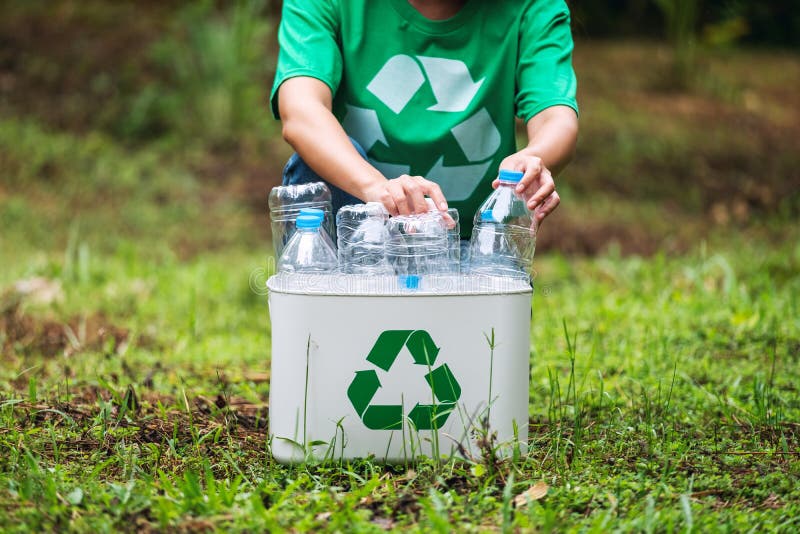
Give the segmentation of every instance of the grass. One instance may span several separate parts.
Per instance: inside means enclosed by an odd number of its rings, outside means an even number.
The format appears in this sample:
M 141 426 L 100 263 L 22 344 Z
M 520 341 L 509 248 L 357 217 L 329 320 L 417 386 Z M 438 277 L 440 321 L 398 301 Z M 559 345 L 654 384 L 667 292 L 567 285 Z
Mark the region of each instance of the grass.
M 35 48 L 10 93 L 0 111 L 0 531 L 220 530 L 435 531 L 798 531 L 800 520 L 800 233 L 797 227 L 797 158 L 792 86 L 799 73 L 796 55 L 743 52 L 710 58 L 693 93 L 667 94 L 654 91 L 647 64 L 669 64 L 660 46 L 624 43 L 578 47 L 577 66 L 582 78 L 583 138 L 577 161 L 559 181 L 565 204 L 543 228 L 531 322 L 530 443 L 529 452 L 498 460 L 490 434 L 485 434 L 480 458 L 439 463 L 419 458 L 407 465 L 385 466 L 369 459 L 285 467 L 274 462 L 266 435 L 268 417 L 270 330 L 266 296 L 259 290 L 272 265 L 263 214 L 267 187 L 284 155 L 256 142 L 266 131 L 252 130 L 245 145 L 225 153 L 230 131 L 249 126 L 231 110 L 211 141 L 181 139 L 180 127 L 163 138 L 130 146 L 118 100 L 66 105 L 57 88 L 88 95 L 66 71 L 48 71 L 74 49 Z M 236 41 L 217 16 L 194 37 L 149 36 L 178 48 L 190 59 L 207 40 Z M 107 13 L 65 10 L 54 20 L 77 19 L 79 34 L 95 15 L 106 25 L 119 18 L 110 3 Z M 214 68 L 187 82 L 202 107 Z M 46 92 L 48 75 L 54 79 L 49 107 L 24 100 L 29 87 Z M 141 80 L 127 72 L 124 101 L 136 101 L 135 88 L 166 82 Z M 90 80 L 99 68 L 94 53 L 84 55 L 80 70 Z M 19 3 L 5 29 L 22 24 L 31 14 Z M 231 69 L 231 91 L 252 94 L 223 59 L 218 66 Z M 149 30 L 137 23 L 128 30 L 143 39 Z M 48 18 L 39 6 L 35 21 Z
M 21 530 L 178 528 L 375 530 L 387 527 L 447 530 L 456 522 L 467 530 L 514 528 L 609 530 L 791 530 L 798 523 L 800 440 L 797 356 L 800 352 L 800 250 L 796 232 L 779 247 L 764 246 L 733 235 L 707 242 L 681 258 L 604 257 L 574 261 L 555 256 L 540 259 L 532 330 L 531 451 L 515 461 L 453 462 L 440 466 L 425 459 L 408 466 L 386 467 L 369 461 L 288 467 L 273 462 L 265 434 L 269 340 L 265 298 L 250 292 L 247 273 L 265 260 L 254 253 L 204 253 L 189 261 L 142 262 L 139 250 L 108 254 L 90 265 L 89 281 L 67 276 L 61 253 L 38 267 L 35 261 L 15 262 L 2 273 L 4 287 L 21 276 L 40 275 L 61 283 L 64 301 L 43 309 L 25 298 L 17 309 L 5 308 L 6 337 L 10 318 L 33 328 L 47 318 L 76 332 L 49 356 L 31 339 L 4 340 L 0 411 L 0 445 L 7 453 L 0 458 L 0 521 Z M 540 480 L 550 485 L 547 496 L 526 506 L 511 507 L 513 498 Z M 81 319 L 91 327 L 118 333 L 95 343 L 92 331 L 80 333 Z

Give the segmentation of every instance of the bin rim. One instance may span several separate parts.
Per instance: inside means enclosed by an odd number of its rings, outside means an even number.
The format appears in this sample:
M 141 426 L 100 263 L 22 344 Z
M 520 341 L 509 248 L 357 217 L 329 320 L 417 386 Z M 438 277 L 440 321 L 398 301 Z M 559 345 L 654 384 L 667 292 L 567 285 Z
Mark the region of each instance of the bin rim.
M 353 291 L 352 285 L 348 289 L 347 282 L 357 283 L 356 275 L 329 274 L 317 275 L 290 275 L 307 277 L 305 287 L 298 288 L 282 286 L 281 281 L 285 274 L 272 275 L 265 284 L 270 293 L 293 295 L 313 296 L 395 298 L 440 297 L 444 298 L 449 297 L 494 296 L 533 294 L 533 286 L 522 280 L 505 279 L 498 277 L 472 276 L 475 285 L 468 290 L 463 287 L 469 276 L 459 275 L 449 275 L 455 284 L 461 279 L 462 291 L 444 290 L 440 286 L 428 287 L 413 290 L 401 289 L 388 290 L 380 287 L 362 287 Z M 447 275 L 430 276 L 440 282 L 447 279 Z M 330 283 L 337 279 L 341 282 L 336 288 Z M 396 278 L 396 275 L 385 278 Z

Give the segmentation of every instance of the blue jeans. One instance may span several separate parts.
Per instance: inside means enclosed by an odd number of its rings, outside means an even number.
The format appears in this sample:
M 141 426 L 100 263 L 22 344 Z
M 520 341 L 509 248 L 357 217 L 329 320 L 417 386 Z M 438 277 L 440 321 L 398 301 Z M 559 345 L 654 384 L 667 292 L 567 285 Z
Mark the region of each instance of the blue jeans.
M 328 182 L 321 177 L 310 167 L 306 163 L 296 152 L 289 159 L 283 170 L 282 181 L 282 185 L 294 185 L 315 182 L 325 182 L 332 194 L 332 207 L 334 216 L 342 206 L 346 205 L 363 203 L 361 200 Z M 366 153 L 359 143 L 350 137 L 350 139 L 354 147 L 363 158 L 367 158 Z

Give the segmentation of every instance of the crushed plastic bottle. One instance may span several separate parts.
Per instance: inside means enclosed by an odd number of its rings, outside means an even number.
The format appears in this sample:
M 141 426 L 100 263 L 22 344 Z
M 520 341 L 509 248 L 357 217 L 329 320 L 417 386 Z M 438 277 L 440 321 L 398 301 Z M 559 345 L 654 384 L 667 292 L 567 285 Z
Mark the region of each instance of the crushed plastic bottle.
M 331 192 L 325 183 L 321 182 L 310 183 L 275 187 L 270 192 L 268 201 L 270 214 L 273 244 L 276 258 L 280 258 L 283 249 L 291 238 L 295 230 L 295 221 L 303 208 L 313 208 L 323 210 L 324 220 L 322 226 L 332 239 L 335 235 L 335 230 L 332 212 Z
M 499 177 L 500 183 L 498 187 L 483 203 L 476 214 L 470 245 L 470 273 L 477 274 L 529 279 L 535 250 L 536 225 L 534 217 L 528 209 L 524 198 L 516 193 L 515 188 L 523 176 L 521 171 L 500 170 Z
M 386 224 L 390 214 L 381 203 L 375 202 L 343 206 L 336 214 L 339 267 L 342 272 L 348 274 L 380 275 L 394 273 L 386 258 L 385 248 L 388 237 Z
M 451 221 L 446 221 L 447 228 L 448 258 L 449 272 L 458 274 L 461 270 L 461 244 L 459 214 L 457 208 L 450 208 L 446 211 Z
M 284 248 L 278 262 L 278 271 L 284 273 L 330 273 L 336 271 L 338 263 L 335 250 L 326 242 L 321 233 L 321 219 L 312 215 L 299 215 L 295 222 L 296 230 Z
M 425 198 L 429 212 L 439 212 L 443 219 L 447 230 L 447 241 L 449 266 L 446 272 L 455 273 L 459 273 L 461 265 L 461 247 L 459 213 L 456 208 L 447 208 L 446 213 L 440 211 L 435 205 L 434 201 L 430 198 Z
M 386 257 L 396 274 L 401 277 L 405 286 L 410 289 L 416 289 L 419 285 L 422 275 L 445 273 L 449 270 L 448 256 L 447 227 L 441 213 L 437 212 L 391 217 L 388 222 L 388 229 L 389 239 L 386 245 Z

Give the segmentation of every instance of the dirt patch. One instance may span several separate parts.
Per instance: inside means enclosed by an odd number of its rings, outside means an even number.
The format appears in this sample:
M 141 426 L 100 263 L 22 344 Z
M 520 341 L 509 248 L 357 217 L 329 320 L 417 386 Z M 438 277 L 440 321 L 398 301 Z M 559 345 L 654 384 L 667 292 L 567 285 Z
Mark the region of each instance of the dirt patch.
M 208 229 L 209 238 L 198 240 L 193 237 L 178 241 L 174 247 L 182 259 L 188 259 L 200 252 L 223 249 L 235 242 L 261 248 L 271 237 L 268 209 L 268 196 L 271 189 L 280 184 L 282 163 L 288 157 L 285 145 L 281 140 L 267 143 L 254 152 L 245 148 L 211 151 L 189 163 L 189 168 L 200 184 L 200 201 L 204 207 L 203 227 Z M 227 231 L 220 232 L 221 227 Z
M 611 220 L 593 222 L 576 218 L 568 214 L 555 212 L 546 221 L 537 237 L 537 252 L 558 251 L 565 254 L 578 255 L 595 255 L 607 250 L 611 246 L 618 246 L 622 254 L 629 254 L 650 255 L 659 250 L 661 243 L 659 237 L 649 234 L 645 227 L 622 224 Z
M 565 179 L 582 198 L 589 200 L 599 193 L 610 194 L 624 202 L 643 200 L 676 203 L 691 217 L 719 225 L 743 223 L 778 212 L 796 213 L 800 208 L 797 140 L 800 97 L 786 91 L 800 80 L 800 64 L 795 56 L 780 57 L 750 50 L 727 56 L 701 54 L 697 81 L 690 91 L 658 91 L 652 86 L 652 78 L 669 65 L 671 55 L 668 48 L 650 43 L 592 43 L 592 47 L 577 47 L 575 62 L 579 77 L 582 130 L 576 159 L 565 173 Z
M 0 313 L 0 327 L 1 353 L 5 358 L 17 355 L 40 354 L 46 357 L 51 357 L 61 354 L 71 355 L 84 350 L 111 350 L 117 352 L 122 351 L 131 340 L 130 331 L 126 328 L 115 325 L 102 313 L 97 313 L 87 316 L 76 316 L 64 322 L 35 316 L 25 312 L 20 302 L 12 302 L 4 307 Z M 140 336 L 136 341 L 137 345 L 153 345 L 153 340 Z
M 259 221 L 262 227 L 267 220 L 267 202 L 270 189 L 281 184 L 281 173 L 283 164 L 292 150 L 279 137 L 262 148 L 258 154 L 253 154 L 243 150 L 237 151 L 221 151 L 207 153 L 202 160 L 194 162 L 191 167 L 194 174 L 204 186 L 204 201 L 213 202 L 228 196 L 246 206 Z

